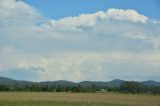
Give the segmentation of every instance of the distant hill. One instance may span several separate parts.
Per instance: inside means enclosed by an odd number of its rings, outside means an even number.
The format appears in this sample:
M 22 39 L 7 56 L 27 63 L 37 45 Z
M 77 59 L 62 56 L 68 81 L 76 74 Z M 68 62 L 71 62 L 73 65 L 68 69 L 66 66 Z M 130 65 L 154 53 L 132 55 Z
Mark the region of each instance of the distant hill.
M 124 81 L 125 80 L 116 79 L 108 82 L 107 81 L 107 86 L 116 87 L 122 86 L 121 85 Z
M 75 86 L 76 84 L 76 83 L 68 81 L 62 80 L 57 80 L 59 81 L 55 81 L 41 82 L 38 84 L 43 85 L 50 85 L 63 86 L 67 87 L 68 86 Z
M 0 77 L 0 78 L 0 84 L 11 85 L 16 82 L 18 81 L 8 78 L 2 77 Z
M 155 82 L 157 81 L 148 80 L 150 81 L 144 81 L 142 82 L 144 85 L 153 86 L 151 85 L 156 86 L 160 86 L 160 82 Z
M 90 81 L 84 81 L 77 84 L 79 84 L 84 87 L 89 87 L 93 85 L 93 84 L 97 86 L 103 86 L 114 87 L 118 87 L 125 81 L 123 80 L 116 79 L 108 82 L 104 82 Z
M 85 81 L 77 83 L 63 80 L 55 81 L 40 82 L 36 82 L 22 81 L 14 80 L 9 78 L 1 77 L 0 78 L 0 84 L 14 86 L 12 85 L 17 84 L 23 86 L 27 85 L 31 86 L 31 85 L 35 84 L 43 86 L 52 86 L 50 85 L 59 86 L 65 86 L 63 87 L 71 86 L 75 86 L 80 85 L 85 88 L 86 87 L 90 87 L 94 84 L 95 86 L 102 87 L 106 86 L 111 87 L 120 87 L 120 86 L 124 81 L 125 80 L 116 79 L 108 82 L 92 81 Z M 149 80 L 150 81 L 144 81 L 140 83 L 142 83 L 146 85 L 152 86 L 150 85 L 156 86 L 160 86 L 160 82 L 153 81 Z

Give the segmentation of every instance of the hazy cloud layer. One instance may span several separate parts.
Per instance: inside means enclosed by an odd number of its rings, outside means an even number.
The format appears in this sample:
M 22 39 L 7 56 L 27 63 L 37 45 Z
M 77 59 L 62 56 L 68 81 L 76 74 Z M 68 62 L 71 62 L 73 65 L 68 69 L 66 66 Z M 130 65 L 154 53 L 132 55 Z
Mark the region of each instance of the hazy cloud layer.
M 73 81 L 90 80 L 102 80 L 104 81 L 119 78 L 129 80 L 148 80 L 146 79 L 160 80 L 158 76 L 160 75 L 160 22 L 150 19 L 134 10 L 110 9 L 105 11 L 101 11 L 91 14 L 81 14 L 77 16 L 66 17 L 58 20 L 48 19 L 44 16 L 38 13 L 38 11 L 29 5 L 22 1 L 8 0 L 1 0 L 0 3 L 0 70 L 0 76 L 6 76 L 21 79 L 38 81 L 45 80 L 69 80 Z

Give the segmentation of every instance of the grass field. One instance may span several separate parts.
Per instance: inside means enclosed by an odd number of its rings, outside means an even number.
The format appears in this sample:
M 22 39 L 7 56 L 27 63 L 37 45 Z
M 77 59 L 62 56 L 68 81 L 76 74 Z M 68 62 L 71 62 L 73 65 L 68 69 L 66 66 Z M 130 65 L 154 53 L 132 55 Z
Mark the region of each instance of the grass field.
M 0 106 L 160 106 L 160 96 L 146 95 L 141 95 L 123 94 L 105 93 L 58 93 L 40 92 L 1 92 L 0 95 Z

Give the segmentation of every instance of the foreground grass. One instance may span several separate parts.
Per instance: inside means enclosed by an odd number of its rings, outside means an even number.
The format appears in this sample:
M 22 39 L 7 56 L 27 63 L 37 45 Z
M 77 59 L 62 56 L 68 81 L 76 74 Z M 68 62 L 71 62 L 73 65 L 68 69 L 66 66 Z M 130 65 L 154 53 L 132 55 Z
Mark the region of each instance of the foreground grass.
M 40 92 L 3 92 L 5 93 L 0 93 L 0 106 L 160 106 L 160 96 L 146 95 L 139 95 L 125 94 L 103 93 L 58 93 Z
M 105 103 L 94 103 L 80 102 L 64 102 L 50 101 L 13 101 L 15 102 L 11 101 L 1 101 L 0 104 L 0 106 L 130 106 L 128 105 L 113 104 Z

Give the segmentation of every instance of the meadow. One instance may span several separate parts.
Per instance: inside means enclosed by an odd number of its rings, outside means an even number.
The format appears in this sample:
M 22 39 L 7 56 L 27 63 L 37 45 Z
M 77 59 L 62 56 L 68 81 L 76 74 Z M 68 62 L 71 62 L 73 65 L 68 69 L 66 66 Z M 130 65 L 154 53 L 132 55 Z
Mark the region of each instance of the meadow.
M 160 96 L 149 95 L 125 94 L 107 93 L 60 93 L 42 92 L 1 92 L 0 95 L 0 106 L 160 106 Z

